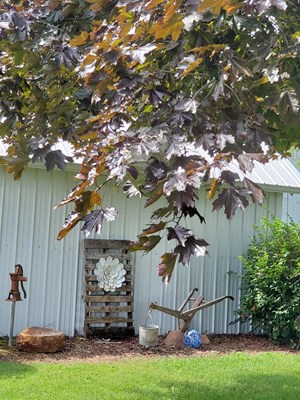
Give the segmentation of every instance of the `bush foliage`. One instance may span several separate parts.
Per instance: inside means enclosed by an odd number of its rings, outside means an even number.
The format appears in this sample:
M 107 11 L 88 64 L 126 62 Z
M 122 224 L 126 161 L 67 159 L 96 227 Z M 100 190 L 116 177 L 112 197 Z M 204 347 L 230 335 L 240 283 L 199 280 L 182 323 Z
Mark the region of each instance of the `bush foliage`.
M 294 347 L 300 347 L 300 230 L 300 223 L 296 224 L 292 220 L 287 223 L 275 217 L 270 218 L 264 217 L 259 226 L 255 226 L 255 234 L 245 255 L 242 259 L 244 266 L 241 303 L 239 312 L 242 319 L 251 320 L 253 329 L 260 327 L 264 332 L 268 333 L 271 339 L 278 342 L 287 342 Z

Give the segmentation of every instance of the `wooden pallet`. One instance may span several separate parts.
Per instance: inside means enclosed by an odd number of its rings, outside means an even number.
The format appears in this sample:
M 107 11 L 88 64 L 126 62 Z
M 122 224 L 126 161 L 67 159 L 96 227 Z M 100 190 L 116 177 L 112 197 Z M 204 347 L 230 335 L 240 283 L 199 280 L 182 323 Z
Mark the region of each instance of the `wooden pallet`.
M 131 253 L 128 252 L 129 241 L 121 240 L 106 240 L 86 239 L 83 241 L 84 261 L 84 290 L 83 297 L 85 305 L 84 332 L 85 337 L 97 336 L 98 337 L 121 337 L 134 335 L 133 318 L 133 270 Z M 113 292 L 106 292 L 99 287 L 94 271 L 96 265 L 100 258 L 106 258 L 110 256 L 116 258 L 122 263 L 126 271 L 125 280 L 120 288 L 118 288 Z

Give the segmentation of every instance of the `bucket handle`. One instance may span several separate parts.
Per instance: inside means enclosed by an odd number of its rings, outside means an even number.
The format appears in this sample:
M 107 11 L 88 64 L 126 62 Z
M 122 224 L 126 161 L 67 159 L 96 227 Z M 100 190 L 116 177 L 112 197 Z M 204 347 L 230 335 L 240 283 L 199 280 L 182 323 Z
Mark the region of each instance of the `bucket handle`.
M 148 314 L 145 320 L 145 327 L 149 325 L 147 322 L 149 320 L 151 320 L 151 325 L 154 325 L 152 315 L 151 313 L 153 312 L 150 310 L 149 309 Z

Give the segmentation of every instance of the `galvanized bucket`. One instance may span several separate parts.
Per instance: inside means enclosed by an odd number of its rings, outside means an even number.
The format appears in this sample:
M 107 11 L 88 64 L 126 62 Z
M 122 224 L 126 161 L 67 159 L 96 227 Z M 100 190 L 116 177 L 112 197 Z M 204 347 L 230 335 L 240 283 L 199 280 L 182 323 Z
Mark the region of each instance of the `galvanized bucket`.
M 159 330 L 159 326 L 154 324 L 153 325 L 153 320 L 151 315 L 149 312 L 144 325 L 140 325 L 139 330 L 139 343 L 144 346 L 147 347 L 152 347 L 156 345 L 157 343 Z M 150 325 L 148 322 L 149 318 L 151 321 Z

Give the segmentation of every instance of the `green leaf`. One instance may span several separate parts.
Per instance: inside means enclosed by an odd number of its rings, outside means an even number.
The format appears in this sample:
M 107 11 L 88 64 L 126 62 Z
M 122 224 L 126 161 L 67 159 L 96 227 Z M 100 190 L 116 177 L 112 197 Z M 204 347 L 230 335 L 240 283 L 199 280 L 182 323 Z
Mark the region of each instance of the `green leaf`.
M 89 37 L 89 33 L 85 31 L 82 31 L 79 35 L 75 37 L 71 40 L 70 41 L 70 45 L 75 47 L 77 46 L 81 46 L 85 44 L 88 41 Z
M 184 70 L 180 76 L 180 78 L 184 78 L 186 76 L 191 72 L 197 68 L 203 61 L 203 58 L 201 57 L 196 60 L 190 63 L 186 69 Z
M 68 216 L 66 219 L 64 224 L 62 228 L 59 232 L 57 236 L 57 240 L 60 240 L 66 236 L 81 220 L 81 214 L 77 212 L 72 211 Z
M 29 157 L 24 156 L 22 157 L 17 158 L 1 157 L 0 160 L 0 164 L 4 165 L 8 165 L 6 169 L 8 173 L 13 173 L 14 177 L 14 180 L 19 180 L 24 170 L 28 165 L 30 161 Z
M 146 6 L 146 9 L 149 10 L 156 7 L 165 1 L 166 0 L 150 0 Z
M 129 246 L 129 250 L 132 251 L 142 251 L 145 253 L 147 253 L 153 249 L 160 241 L 161 240 L 161 236 L 156 235 L 150 236 L 144 236 L 140 235 L 138 241 L 133 243 Z
M 179 37 L 184 26 L 184 24 L 181 17 L 179 13 L 178 14 L 174 14 L 167 22 L 162 18 L 159 19 L 152 27 L 149 32 L 150 34 L 154 34 L 155 39 L 164 39 L 169 36 L 171 36 L 174 41 L 178 40 Z
M 236 57 L 233 57 L 230 59 L 232 64 L 239 72 L 248 77 L 253 77 L 253 73 L 252 72 L 249 68 L 246 61 Z
M 166 223 L 161 221 L 157 224 L 150 224 L 148 228 L 144 229 L 140 235 L 138 236 L 147 236 L 154 233 L 158 232 L 164 229 L 166 225 Z
M 162 282 L 166 284 L 170 282 L 175 266 L 176 261 L 178 256 L 173 253 L 166 253 L 161 256 L 161 261 L 159 265 L 157 267 L 157 271 L 158 275 L 162 277 Z

